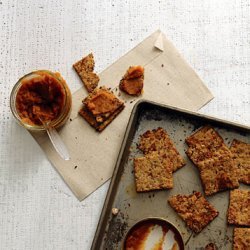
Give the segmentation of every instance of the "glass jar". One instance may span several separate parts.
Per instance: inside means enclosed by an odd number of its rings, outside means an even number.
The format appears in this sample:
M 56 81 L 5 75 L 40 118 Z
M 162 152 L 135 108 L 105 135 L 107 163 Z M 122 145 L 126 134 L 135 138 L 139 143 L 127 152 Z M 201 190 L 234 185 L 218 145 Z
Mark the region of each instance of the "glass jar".
M 50 127 L 58 128 L 65 124 L 70 114 L 72 103 L 72 98 L 70 90 L 65 81 L 61 76 L 60 73 L 56 73 L 46 70 L 38 70 L 25 75 L 16 83 L 12 90 L 10 98 L 10 107 L 13 114 L 19 124 L 28 129 L 34 131 L 44 131 L 45 129 L 42 123 L 47 123 Z M 45 120 L 47 114 L 50 117 L 49 122 Z M 51 103 L 46 101 L 48 97 Z M 36 117 L 41 114 L 42 120 L 40 117 Z M 35 112 L 37 110 L 41 113 Z M 32 104 L 33 100 L 35 104 Z

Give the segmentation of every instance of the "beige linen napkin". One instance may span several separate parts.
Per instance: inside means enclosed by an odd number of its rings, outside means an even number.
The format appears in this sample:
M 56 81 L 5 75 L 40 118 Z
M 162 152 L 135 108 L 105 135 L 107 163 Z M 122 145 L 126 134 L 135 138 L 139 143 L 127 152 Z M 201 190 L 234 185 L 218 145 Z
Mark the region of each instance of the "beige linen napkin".
M 52 164 L 57 170 L 79 200 L 82 200 L 111 177 L 129 118 L 132 109 L 135 103 L 141 98 L 190 110 L 197 111 L 214 97 L 210 92 L 190 66 L 186 63 L 170 41 L 169 42 L 161 31 L 156 31 L 137 46 L 130 51 L 101 73 L 99 86 L 104 85 L 113 89 L 117 95 L 119 91 L 118 84 L 128 67 L 132 65 L 141 65 L 145 67 L 145 72 L 144 91 L 142 96 L 137 98 L 128 96 L 123 94 L 119 97 L 125 101 L 125 108 L 111 124 L 101 133 L 96 132 L 83 118 L 78 115 L 82 100 L 86 96 L 86 92 L 83 87 L 73 94 L 73 104 L 71 118 L 63 128 L 59 132 L 69 151 L 71 158 L 69 161 L 65 161 L 60 158 L 53 148 L 46 134 L 32 134 L 45 153 Z

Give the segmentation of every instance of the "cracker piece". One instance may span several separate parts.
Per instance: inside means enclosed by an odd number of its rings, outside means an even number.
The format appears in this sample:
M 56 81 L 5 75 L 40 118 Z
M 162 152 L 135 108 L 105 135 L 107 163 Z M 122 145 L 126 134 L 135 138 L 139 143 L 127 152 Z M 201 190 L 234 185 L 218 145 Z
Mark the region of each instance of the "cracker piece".
M 120 90 L 121 90 L 130 95 L 135 96 L 139 96 L 142 92 L 144 81 L 144 68 L 141 66 L 130 66 L 126 73 L 121 80 L 119 86 Z
M 236 250 L 249 250 L 250 248 L 250 228 L 234 228 L 233 246 L 233 249 Z
M 204 189 L 206 195 L 211 195 L 223 190 L 236 188 L 239 187 L 238 177 L 237 172 L 237 168 L 235 163 L 232 158 L 232 154 L 228 154 L 224 155 L 219 153 L 221 152 L 216 152 L 213 157 L 214 158 L 208 159 L 198 163 L 197 165 L 200 171 L 200 175 Z
M 239 173 L 239 181 L 245 184 L 250 184 L 250 144 L 234 139 L 231 145 L 230 149 L 237 164 L 238 169 Z
M 159 156 L 157 152 L 153 152 L 143 157 L 139 157 L 134 159 L 135 180 L 136 186 L 136 191 L 138 192 L 142 192 L 154 190 L 168 189 L 173 188 L 172 165 L 171 161 L 166 164 L 167 163 L 162 161 L 161 157 Z
M 228 223 L 230 224 L 246 226 L 250 226 L 250 191 L 246 190 L 243 190 L 237 189 L 230 192 L 230 201 L 228 211 Z
M 87 110 L 85 106 L 83 106 L 79 113 L 87 122 L 99 132 L 103 131 L 119 114 L 124 108 L 125 107 L 124 105 L 119 108 L 107 118 L 101 122 L 97 122 L 95 117 Z
M 215 131 L 212 127 L 207 125 L 201 128 L 193 134 L 185 139 L 185 140 L 189 147 L 190 146 L 194 146 L 198 144 L 204 145 L 205 146 L 216 147 L 220 146 L 223 142 L 223 138 L 219 135 L 217 131 Z
M 185 165 L 185 161 L 184 160 L 179 153 L 176 148 L 166 131 L 162 128 L 158 127 L 160 128 L 146 131 L 142 136 L 141 134 L 138 147 L 145 154 L 147 154 L 156 151 L 164 158 L 168 158 L 173 164 L 173 171 L 175 171 Z
M 125 107 L 123 102 L 118 99 L 113 93 L 109 91 L 105 88 L 98 88 L 100 89 L 95 89 L 88 97 L 83 100 L 83 106 L 79 112 L 80 115 L 93 127 L 98 131 L 101 132 L 107 125 L 111 123 L 114 119 L 124 108 Z
M 179 194 L 171 197 L 168 201 L 170 205 L 178 214 L 185 222 L 186 224 L 193 232 L 198 233 L 204 229 L 219 213 L 202 195 L 200 192 L 194 192 L 193 194 L 189 195 L 181 195 Z
M 93 91 L 97 86 L 99 81 L 100 80 L 98 75 L 93 72 L 94 70 L 95 63 L 94 61 L 94 57 L 92 53 L 90 53 L 90 54 L 83 58 L 79 61 L 74 64 L 73 66 L 79 76 L 84 84 L 84 85 L 89 93 Z

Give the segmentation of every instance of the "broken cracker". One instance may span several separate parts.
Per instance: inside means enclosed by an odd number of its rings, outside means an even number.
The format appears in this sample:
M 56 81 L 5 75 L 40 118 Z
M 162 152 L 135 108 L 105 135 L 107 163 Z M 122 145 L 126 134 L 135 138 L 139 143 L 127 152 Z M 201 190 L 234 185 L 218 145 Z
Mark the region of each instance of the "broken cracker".
M 250 248 L 250 228 L 234 228 L 233 245 L 233 249 L 236 250 L 249 250 Z
M 126 73 L 121 80 L 119 86 L 120 90 L 121 90 L 130 95 L 134 95 L 137 96 L 141 94 L 142 92 L 144 81 L 144 68 L 141 66 L 130 66 Z
M 173 171 L 175 171 L 185 165 L 185 161 L 184 160 L 179 153 L 176 148 L 166 131 L 162 128 L 158 127 L 160 128 L 146 131 L 142 136 L 141 134 L 139 144 L 138 146 L 141 151 L 145 154 L 147 154 L 156 151 L 164 158 L 168 158 L 173 164 Z
M 171 197 L 168 201 L 170 205 L 178 214 L 185 222 L 186 224 L 193 232 L 198 233 L 204 229 L 219 213 L 202 195 L 200 192 L 194 192 L 193 194 L 189 195 L 181 195 L 179 194 Z
M 243 190 L 237 189 L 230 192 L 230 199 L 228 211 L 227 216 L 228 214 L 228 223 L 231 224 L 245 226 L 250 226 L 250 191 L 246 190 Z
M 107 125 L 111 123 L 114 119 L 124 108 L 125 107 L 123 102 L 118 99 L 114 94 L 105 88 L 104 87 L 102 88 L 96 89 L 87 97 L 83 100 L 83 106 L 79 112 L 80 115 L 93 127 L 98 131 L 101 132 Z
M 105 121 L 102 117 L 101 120 L 101 122 L 98 122 L 94 116 L 85 108 L 87 107 L 82 107 L 79 113 L 87 122 L 99 132 L 103 131 L 119 114 L 124 108 L 126 106 L 122 106 L 118 109 L 107 118 L 105 118 Z
M 250 184 L 250 144 L 234 139 L 231 145 L 230 149 L 233 155 L 233 159 L 234 158 L 237 165 L 239 176 L 239 181 L 245 184 Z
M 171 161 L 170 163 L 169 161 L 167 166 L 165 161 L 164 163 L 157 152 L 153 152 L 143 157 L 139 157 L 134 159 L 135 180 L 136 186 L 136 191 L 138 192 L 142 192 L 154 190 L 167 189 L 173 188 L 173 184 L 172 169 L 173 167 Z
M 100 80 L 98 75 L 93 72 L 94 70 L 95 63 L 94 61 L 94 57 L 92 53 L 90 53 L 90 54 L 83 58 L 79 61 L 74 64 L 73 66 L 76 71 L 84 84 L 84 85 L 89 93 L 93 91 L 97 86 L 99 81 Z

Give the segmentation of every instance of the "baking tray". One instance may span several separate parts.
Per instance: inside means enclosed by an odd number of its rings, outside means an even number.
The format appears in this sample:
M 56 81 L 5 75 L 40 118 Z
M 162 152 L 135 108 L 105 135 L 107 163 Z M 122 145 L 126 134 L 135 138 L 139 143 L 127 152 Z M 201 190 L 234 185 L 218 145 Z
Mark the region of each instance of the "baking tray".
M 185 151 L 188 147 L 185 143 L 185 138 L 201 126 L 209 124 L 215 128 L 224 139 L 225 143 L 229 146 L 234 138 L 250 143 L 250 128 L 234 123 L 180 109 L 162 105 L 146 101 L 139 101 L 135 106 L 132 112 L 110 184 L 91 249 L 96 250 L 106 250 L 121 249 L 124 238 L 129 228 L 138 221 L 147 217 L 161 217 L 166 219 L 176 226 L 180 231 L 184 239 L 185 245 L 185 249 L 203 249 L 210 242 L 216 243 L 218 249 L 224 249 L 228 250 L 232 249 L 233 226 L 228 226 L 226 216 L 229 200 L 229 191 L 221 192 L 207 198 L 212 205 L 219 211 L 219 216 L 213 221 L 200 233 L 196 235 L 189 230 L 181 219 L 168 204 L 167 200 L 170 196 L 178 194 L 191 194 L 194 190 L 203 192 L 198 170 L 185 155 Z M 174 173 L 174 188 L 170 190 L 155 191 L 144 193 L 136 193 L 135 189 L 133 169 L 133 158 L 142 154 L 137 147 L 139 136 L 149 129 L 151 130 L 159 127 L 164 128 L 168 133 L 174 142 L 178 150 L 186 161 L 186 165 L 182 168 Z M 120 212 L 116 215 L 112 214 L 112 208 L 118 208 Z M 250 190 L 249 186 L 241 184 L 240 188 L 246 189 Z

